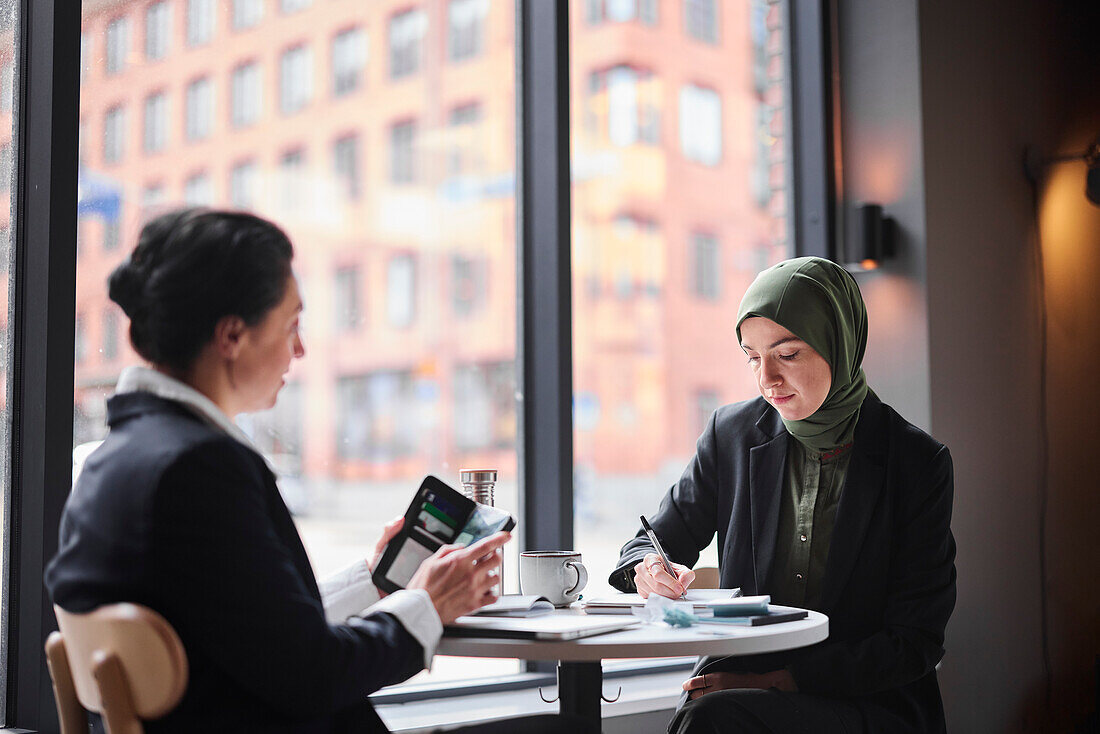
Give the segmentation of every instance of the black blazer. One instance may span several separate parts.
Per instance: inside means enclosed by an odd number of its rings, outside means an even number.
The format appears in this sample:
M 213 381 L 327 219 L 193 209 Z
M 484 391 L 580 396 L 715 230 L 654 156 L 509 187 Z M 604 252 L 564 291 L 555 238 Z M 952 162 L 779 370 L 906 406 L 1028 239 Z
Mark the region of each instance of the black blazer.
M 699 670 L 765 672 L 787 666 L 802 692 L 843 697 L 860 705 L 870 732 L 944 732 L 946 726 L 934 667 L 943 655 L 944 630 L 956 600 L 955 544 L 950 529 L 953 489 L 952 464 L 948 449 L 911 424 L 869 392 L 861 408 L 848 470 L 831 541 L 820 608 L 830 619 L 829 639 L 814 646 L 780 653 L 701 661 Z M 695 457 L 662 502 L 651 523 L 672 560 L 691 567 L 717 531 L 722 588 L 742 587 L 744 594 L 768 594 L 789 436 L 777 412 L 761 398 L 719 408 L 698 441 Z M 609 581 L 620 590 L 633 590 L 633 567 L 651 547 L 643 532 L 623 547 L 620 562 Z
M 72 612 L 84 612 L 108 603 L 127 601 L 143 604 L 163 614 L 179 634 L 188 654 L 191 678 L 178 709 L 146 727 L 147 732 L 257 732 L 272 733 L 387 732 L 366 697 L 371 691 L 407 678 L 423 667 L 423 648 L 392 616 L 380 612 L 336 626 L 326 622 L 318 588 L 307 555 L 269 469 L 257 453 L 209 425 L 178 404 L 138 391 L 108 400 L 109 436 L 87 461 L 62 515 L 59 552 L 47 568 L 45 580 L 53 602 Z

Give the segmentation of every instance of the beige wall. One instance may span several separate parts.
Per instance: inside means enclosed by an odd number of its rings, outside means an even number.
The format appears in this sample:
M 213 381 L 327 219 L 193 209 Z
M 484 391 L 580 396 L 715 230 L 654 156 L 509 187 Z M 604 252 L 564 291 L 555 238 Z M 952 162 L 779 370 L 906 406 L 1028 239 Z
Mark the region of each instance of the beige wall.
M 1095 707 L 1094 661 L 1100 649 L 1100 559 L 1091 525 L 1098 511 L 1096 474 L 1089 460 L 1100 445 L 1100 389 L 1095 376 L 1100 350 L 1100 213 L 1083 198 L 1084 166 L 1074 163 L 1050 169 L 1041 182 L 1040 215 L 1049 315 L 1049 461 L 1043 462 L 1040 324 L 1034 206 L 1022 169 L 1023 149 L 1029 144 L 1046 153 L 1079 149 L 1100 133 L 1100 115 L 1081 101 L 1095 96 L 1097 70 L 1081 28 L 1095 28 L 1095 12 L 1084 2 L 1038 3 L 1025 0 L 880 3 L 869 0 L 840 0 L 845 192 L 849 202 L 879 195 L 901 230 L 899 258 L 862 284 L 872 313 L 867 372 L 882 396 L 951 447 L 955 465 L 954 531 L 958 544 L 959 600 L 948 630 L 941 682 L 951 732 L 1072 731 Z M 1049 600 L 1047 628 L 1052 669 L 1052 708 L 1047 709 L 1041 593 Z M 1046 564 L 1040 558 L 1040 515 L 1043 499 L 1044 465 L 1048 465 Z M 902 184 L 891 199 L 885 171 Z
M 1047 557 L 1050 641 L 1056 721 L 1067 724 L 1072 720 L 1062 712 L 1096 710 L 1094 666 L 1100 651 L 1100 591 L 1096 588 L 1100 572 L 1100 552 L 1096 544 L 1095 523 L 1100 502 L 1100 490 L 1095 469 L 1097 449 L 1100 445 L 1100 424 L 1095 420 L 1100 406 L 1100 386 L 1094 366 L 1100 363 L 1100 209 L 1083 198 L 1084 164 L 1078 163 L 1053 167 L 1043 181 L 1039 219 L 1046 271 L 1050 361 L 1048 391 L 1050 453 Z M 1069 103 L 1069 116 L 1059 128 L 1056 150 L 1081 151 L 1100 134 L 1100 105 L 1085 95 Z

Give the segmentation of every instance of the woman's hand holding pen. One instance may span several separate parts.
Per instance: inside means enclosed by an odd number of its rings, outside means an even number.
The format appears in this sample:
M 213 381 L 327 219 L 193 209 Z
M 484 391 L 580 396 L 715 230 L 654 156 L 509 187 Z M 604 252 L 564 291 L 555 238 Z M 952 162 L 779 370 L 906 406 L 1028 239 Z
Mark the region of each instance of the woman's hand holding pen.
M 660 557 L 655 553 L 650 553 L 645 556 L 643 560 L 634 567 L 635 577 L 635 584 L 639 594 L 645 599 L 652 593 L 672 599 L 679 599 L 695 579 L 696 573 L 685 566 L 675 563 L 671 564 L 676 576 L 670 575 L 664 568 Z

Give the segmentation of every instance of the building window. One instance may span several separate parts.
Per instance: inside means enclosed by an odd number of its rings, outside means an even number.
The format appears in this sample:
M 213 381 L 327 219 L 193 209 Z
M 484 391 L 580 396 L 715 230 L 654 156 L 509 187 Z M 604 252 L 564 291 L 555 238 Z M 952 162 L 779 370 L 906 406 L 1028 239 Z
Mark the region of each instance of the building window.
M 166 92 L 157 92 L 146 97 L 144 107 L 143 142 L 143 150 L 147 153 L 153 153 L 163 150 L 167 143 L 168 113 L 168 102 Z
M 104 251 L 112 251 L 117 249 L 121 241 L 120 234 L 121 229 L 119 219 L 115 217 L 104 219 L 102 233 L 103 231 L 102 247 Z
M 259 180 L 259 174 L 257 164 L 253 161 L 243 161 L 233 166 L 230 173 L 229 187 L 230 191 L 230 203 L 233 208 L 244 210 L 250 210 L 255 208 L 257 203 L 257 188 Z
M 454 374 L 454 434 L 456 447 L 461 451 L 469 451 L 506 448 L 514 444 L 516 437 L 515 382 L 515 365 L 511 362 L 495 362 L 488 364 L 457 365 Z
M 205 77 L 189 83 L 185 92 L 185 134 L 188 141 L 196 141 L 208 138 L 212 131 L 214 98 L 213 85 L 210 79 Z
M 209 175 L 204 172 L 200 172 L 189 177 L 184 184 L 184 201 L 186 205 L 190 207 L 203 206 L 209 206 L 213 204 L 214 200 L 212 185 Z
M 658 144 L 660 136 L 660 103 L 656 80 L 652 72 L 623 65 L 595 72 L 590 75 L 588 108 L 589 124 L 594 126 L 601 135 L 606 134 L 611 144 L 618 146 L 629 146 L 637 143 Z M 606 121 L 600 119 L 600 115 L 606 115 Z
M 448 52 L 450 61 L 460 61 L 476 57 L 482 53 L 484 42 L 486 19 L 489 8 L 489 0 L 451 0 L 448 7 Z
M 409 10 L 393 16 L 390 20 L 388 29 L 390 77 L 396 79 L 416 73 L 420 67 L 423 41 L 427 27 L 427 16 L 422 10 Z
M 337 139 L 333 144 L 333 170 L 338 187 L 344 192 L 348 199 L 358 199 L 360 192 L 359 142 L 357 135 L 351 134 Z
M 167 56 L 171 37 L 171 10 L 167 0 L 162 0 L 149 6 L 146 11 L 145 18 L 145 57 L 151 61 L 163 59 Z
M 359 460 L 382 463 L 414 453 L 421 438 L 417 423 L 406 419 L 418 411 L 417 382 L 409 370 L 384 370 L 360 376 L 338 378 L 336 386 L 337 408 L 336 433 L 337 455 L 344 460 Z
M 74 361 L 79 364 L 84 362 L 86 358 L 87 344 L 85 317 L 78 313 L 75 318 Z
M 342 96 L 359 88 L 367 60 L 367 35 L 361 28 L 350 28 L 340 32 L 333 37 L 332 50 L 333 96 Z
M 14 103 L 15 86 L 14 71 L 14 61 L 7 61 L 0 69 L 0 112 L 9 112 L 13 109 Z
M 291 13 L 303 10 L 311 6 L 313 0 L 279 0 L 281 13 Z
M 291 381 L 280 391 L 274 408 L 252 414 L 250 435 L 256 447 L 273 463 L 278 475 L 279 490 L 291 513 L 296 516 L 304 513 L 311 505 L 311 497 L 303 465 L 305 414 L 303 400 L 303 386 L 301 382 Z
M 395 328 L 405 328 L 413 324 L 416 314 L 416 260 L 413 254 L 400 254 L 392 257 L 387 264 L 386 279 L 386 310 L 388 323 Z
M 306 163 L 304 149 L 296 148 L 283 153 L 279 162 L 279 187 L 281 204 L 287 210 L 295 210 L 301 207 L 301 196 L 305 191 L 306 185 L 304 180 Z
M 702 233 L 694 233 L 691 237 L 691 259 L 692 265 L 690 286 L 692 294 L 699 298 L 712 301 L 718 300 L 721 294 L 721 261 L 718 241 L 713 235 Z
M 696 390 L 694 396 L 695 416 L 689 435 L 696 436 L 706 428 L 712 415 L 721 406 L 719 394 L 716 390 L 703 388 Z
M 215 11 L 216 7 L 215 0 L 187 0 L 186 13 L 186 39 L 188 46 L 197 46 L 209 43 L 213 38 L 215 22 Z
M 5 144 L 0 149 L 0 192 L 5 192 L 10 190 L 13 182 L 13 155 L 11 145 Z
M 91 48 L 92 40 L 88 33 L 82 32 L 80 38 L 80 70 L 79 75 L 81 84 L 85 81 L 89 68 L 89 64 L 91 60 Z
M 14 98 L 14 62 L 8 60 L 0 69 L 0 112 L 7 112 L 13 110 Z
M 688 35 L 696 39 L 713 44 L 718 43 L 718 35 L 717 0 L 684 0 L 684 15 L 685 28 Z
M 161 183 L 147 185 L 143 188 L 141 196 L 141 205 L 143 217 L 147 218 L 165 204 L 167 199 L 165 188 Z
M 334 281 L 334 321 L 337 332 L 342 333 L 352 332 L 359 328 L 362 322 L 360 287 L 360 275 L 359 268 L 355 266 L 349 266 L 336 269 Z
M 486 263 L 482 260 L 460 255 L 456 255 L 451 258 L 451 297 L 454 314 L 459 317 L 468 317 L 476 313 L 485 306 L 487 298 L 487 282 Z
M 123 158 L 126 135 L 126 121 L 125 108 L 119 104 L 107 110 L 104 118 L 103 141 L 103 159 L 105 163 L 117 163 Z
M 483 146 L 473 139 L 474 133 L 481 121 L 482 115 L 481 105 L 477 102 L 458 106 L 452 110 L 449 118 L 450 136 L 451 143 L 449 147 L 447 161 L 447 174 L 452 178 L 473 173 L 479 168 Z
M 620 300 L 627 300 L 640 296 L 655 298 L 660 296 L 663 274 L 664 249 L 658 222 L 644 214 L 631 212 L 617 214 L 612 221 L 611 237 L 606 240 L 597 273 L 598 283 L 590 291 L 597 295 L 608 289 Z
M 585 20 L 590 25 L 597 25 L 605 22 L 627 22 L 638 20 L 647 25 L 657 25 L 657 0 L 585 0 Z
M 234 128 L 241 128 L 255 124 L 260 120 L 262 109 L 262 89 L 260 67 L 257 62 L 249 62 L 235 67 L 231 74 L 231 123 Z
M 102 354 L 104 361 L 111 361 L 118 357 L 118 336 L 119 326 L 117 314 L 112 310 L 107 310 L 103 313 L 102 328 Z
M 415 152 L 417 129 L 416 121 L 407 121 L 395 124 L 391 127 L 390 136 L 391 168 L 390 181 L 395 184 L 406 184 L 415 183 L 417 179 Z
M 302 109 L 310 102 L 312 95 L 312 60 L 310 50 L 307 46 L 301 45 L 285 50 L 280 59 L 280 110 L 285 115 L 292 114 Z
M 679 119 L 681 150 L 686 158 L 710 166 L 718 165 L 722 157 L 722 122 L 721 99 L 715 90 L 687 84 L 681 89 L 679 101 Z
M 263 0 L 233 0 L 231 18 L 232 28 L 239 31 L 254 27 L 262 21 L 263 13 Z
M 107 74 L 117 74 L 124 70 L 128 59 L 130 44 L 130 32 L 129 19 L 125 17 L 120 17 L 112 20 L 108 23 L 106 30 L 106 43 L 105 66 Z

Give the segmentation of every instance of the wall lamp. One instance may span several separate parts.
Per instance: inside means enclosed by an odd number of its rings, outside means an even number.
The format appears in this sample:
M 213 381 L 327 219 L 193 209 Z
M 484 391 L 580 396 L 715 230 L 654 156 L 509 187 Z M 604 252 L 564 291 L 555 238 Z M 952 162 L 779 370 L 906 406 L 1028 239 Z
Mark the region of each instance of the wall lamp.
M 863 203 L 855 206 L 850 216 L 846 217 L 843 244 L 842 265 L 852 273 L 877 269 L 885 258 L 893 255 L 894 234 L 894 219 L 884 215 L 882 205 L 871 203 Z
M 1032 184 L 1036 184 L 1043 170 L 1051 165 L 1068 162 L 1083 161 L 1086 165 L 1085 195 L 1089 202 L 1100 207 L 1100 136 L 1086 148 L 1083 152 L 1059 155 L 1044 159 L 1040 157 L 1035 149 L 1029 146 L 1025 151 L 1025 174 Z

